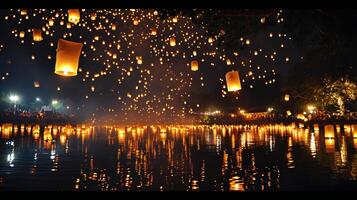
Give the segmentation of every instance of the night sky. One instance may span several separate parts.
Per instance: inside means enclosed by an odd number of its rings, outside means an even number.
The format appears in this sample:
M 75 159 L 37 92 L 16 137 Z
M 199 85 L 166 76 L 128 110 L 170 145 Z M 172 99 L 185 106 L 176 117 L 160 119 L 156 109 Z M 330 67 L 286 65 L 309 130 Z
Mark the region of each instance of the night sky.
M 187 114 L 215 109 L 231 112 L 239 107 L 249 111 L 263 111 L 281 97 L 281 84 L 286 80 L 287 71 L 302 58 L 301 50 L 295 48 L 294 39 L 281 30 L 285 10 L 281 11 L 266 19 L 277 23 L 268 26 L 263 23 L 260 31 L 242 38 L 242 42 L 247 44 L 243 50 L 227 51 L 216 43 L 220 35 L 213 36 L 211 42 L 205 29 L 195 24 L 187 17 L 180 16 L 163 20 L 159 18 L 158 10 L 143 10 L 115 9 L 99 10 L 89 9 L 81 10 L 80 22 L 76 25 L 68 22 L 67 9 L 48 10 L 28 9 L 26 15 L 21 15 L 21 9 L 1 9 L 0 14 L 0 74 L 1 108 L 5 109 L 9 106 L 8 97 L 12 92 L 21 95 L 20 104 L 31 110 L 36 98 L 40 96 L 42 105 L 49 105 L 54 98 L 62 102 L 59 111 L 89 119 L 105 117 L 124 122 L 133 121 L 157 122 L 184 119 Z M 80 58 L 78 75 L 74 77 L 62 77 L 54 73 L 57 43 L 59 38 L 84 44 Z M 239 70 L 243 90 L 228 94 L 225 86 L 225 74 L 231 70 Z M 43 41 L 33 42 L 31 28 L 42 28 Z M 193 59 L 199 61 L 199 70 L 195 72 L 190 70 L 190 63 Z M 169 37 L 175 37 L 177 46 L 169 46 Z M 25 38 L 19 38 L 19 31 L 25 31 Z M 54 26 L 48 26 L 49 19 L 54 19 Z M 39 81 L 40 87 L 34 88 L 34 81 Z M 141 56 L 143 64 L 138 64 L 136 59 Z M 151 30 L 156 27 L 157 35 L 152 35 Z M 96 13 L 96 19 L 92 20 L 93 13 Z M 116 28 L 111 29 L 114 23 Z

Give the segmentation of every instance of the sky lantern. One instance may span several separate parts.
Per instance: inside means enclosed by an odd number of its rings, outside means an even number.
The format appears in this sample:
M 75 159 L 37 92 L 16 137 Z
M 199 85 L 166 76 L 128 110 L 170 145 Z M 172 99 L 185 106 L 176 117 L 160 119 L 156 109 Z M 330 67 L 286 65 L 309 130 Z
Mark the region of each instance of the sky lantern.
M 97 15 L 95 14 L 97 13 L 91 13 L 90 16 L 91 20 L 94 20 L 92 21 L 96 20 Z
M 116 30 L 116 24 L 112 23 L 114 24 L 111 24 L 111 28 L 113 31 Z
M 325 134 L 325 138 L 333 138 L 335 137 L 334 132 L 335 134 L 334 127 L 333 125 L 325 125 L 324 128 Z
M 139 65 L 143 63 L 142 58 L 142 56 L 138 56 L 136 57 L 137 63 L 138 65 L 139 63 Z
M 154 28 L 151 28 L 151 35 L 155 36 L 156 34 L 157 36 L 157 30 L 154 26 Z
M 170 40 L 170 46 L 176 46 L 176 41 L 175 37 L 171 37 Z
M 20 13 L 20 14 L 24 16 L 25 15 L 27 15 L 27 10 L 26 9 L 22 9 Z
M 19 34 L 20 39 L 21 38 L 24 38 L 25 36 L 25 32 L 23 31 L 22 30 Z
M 79 22 L 80 18 L 80 13 L 79 9 L 68 9 L 68 21 L 72 23 L 77 24 Z
M 234 92 L 240 90 L 241 90 L 241 85 L 239 76 L 239 72 L 237 71 L 229 71 L 231 72 L 227 72 L 225 76 L 226 77 L 226 81 L 227 87 L 228 92 Z
M 289 94 L 285 94 L 284 97 L 284 101 L 289 101 L 290 99 L 290 95 Z
M 32 30 L 33 32 L 33 40 L 37 42 L 40 41 L 42 41 L 43 40 L 42 33 L 41 29 L 34 29 Z
M 55 74 L 63 76 L 76 76 L 82 47 L 83 47 L 83 44 L 75 42 L 59 39 L 58 42 L 56 58 L 55 73 Z
M 191 70 L 194 71 L 198 71 L 199 65 L 197 60 L 193 60 L 192 62 L 191 60 Z
M 139 22 L 136 18 L 135 20 L 134 18 L 133 23 L 135 26 L 139 24 Z
M 34 86 L 35 88 L 39 88 L 40 86 L 40 85 L 39 81 L 34 81 Z
M 48 21 L 49 26 L 53 26 L 54 24 L 54 20 L 53 19 L 49 19 L 49 23 Z
M 208 43 L 213 43 L 213 38 L 211 37 L 208 38 Z

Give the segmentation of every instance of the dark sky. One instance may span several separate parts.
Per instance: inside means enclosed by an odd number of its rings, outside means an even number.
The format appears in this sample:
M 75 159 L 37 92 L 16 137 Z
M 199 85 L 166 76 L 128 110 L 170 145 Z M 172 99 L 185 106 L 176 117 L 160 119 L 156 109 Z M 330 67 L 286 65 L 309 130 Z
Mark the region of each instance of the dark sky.
M 281 24 L 269 26 L 262 25 L 262 30 L 242 38 L 244 43 L 249 38 L 250 44 L 235 55 L 214 43 L 210 44 L 205 30 L 192 23 L 189 19 L 178 16 L 178 22 L 162 21 L 154 14 L 154 10 L 82 10 L 80 25 L 73 25 L 67 30 L 67 9 L 59 10 L 28 10 L 29 20 L 20 15 L 20 10 L 2 10 L 0 12 L 0 44 L 4 45 L 0 52 L 0 79 L 3 75 L 5 79 L 0 81 L 2 108 L 8 106 L 8 97 L 11 92 L 21 95 L 21 104 L 30 108 L 36 97 L 41 97 L 43 105 L 48 105 L 54 98 L 63 103 L 62 111 L 83 116 L 95 115 L 112 116 L 122 119 L 131 116 L 139 118 L 175 118 L 184 109 L 187 114 L 191 107 L 193 112 L 200 112 L 212 108 L 230 111 L 239 107 L 249 110 L 264 110 L 280 97 L 280 87 L 288 71 L 300 58 L 300 53 L 294 46 L 294 40 L 288 34 L 281 32 Z M 84 43 L 79 66 L 82 70 L 76 77 L 62 77 L 54 74 L 57 41 L 67 34 L 66 40 Z M 228 94 L 222 99 L 222 88 L 225 83 L 224 74 L 230 70 L 239 70 L 243 89 L 238 93 Z M 27 32 L 28 29 L 45 27 L 50 17 L 55 18 L 55 26 L 45 28 L 53 36 L 42 33 L 44 38 L 42 42 L 32 42 L 32 32 Z M 192 72 L 188 65 L 191 60 L 199 60 L 200 67 L 198 72 Z M 171 48 L 166 41 L 174 35 L 177 45 Z M 20 31 L 26 31 L 23 44 L 20 38 L 14 36 Z M 94 74 L 106 71 L 107 75 L 91 80 Z M 158 32 L 157 36 L 150 36 L 151 27 L 157 27 Z M 135 60 L 136 56 L 143 56 L 143 65 L 138 65 Z M 128 97 L 128 92 L 134 97 L 141 94 L 147 95 L 134 100 Z M 93 22 L 90 18 L 90 14 L 97 12 L 97 18 Z M 34 81 L 40 81 L 40 88 L 33 88 Z M 228 65 L 222 56 L 230 59 L 234 64 Z M 283 16 L 282 12 L 278 17 L 274 16 L 267 20 L 276 20 Z M 107 54 L 117 52 L 117 60 Z M 116 30 L 110 29 L 112 23 L 116 24 Z M 132 25 L 135 18 L 139 21 L 138 25 Z M 99 42 L 92 39 L 96 36 L 100 36 Z M 207 55 L 211 52 L 217 53 L 214 57 Z M 190 57 L 195 49 L 197 56 Z M 148 83 L 145 88 L 143 84 L 146 79 Z M 95 91 L 91 92 L 91 86 L 95 86 Z M 119 86 L 118 79 L 124 78 Z M 120 51 L 115 47 L 120 43 Z M 272 84 L 264 84 L 274 79 Z M 97 50 L 92 52 L 91 45 Z M 160 57 L 165 62 L 160 64 Z M 90 77 L 85 77 L 87 70 Z M 64 26 L 59 25 L 62 19 Z M 132 69 L 130 76 L 126 74 Z M 71 109 L 63 109 L 68 105 Z M 274 37 L 268 37 L 271 32 Z M 256 50 L 259 55 L 253 55 Z M 57 92 L 57 86 L 62 89 Z M 49 61 L 48 55 L 53 56 Z M 275 60 L 270 59 L 272 54 Z M 30 59 L 33 54 L 35 59 Z M 54 45 L 50 46 L 51 41 Z

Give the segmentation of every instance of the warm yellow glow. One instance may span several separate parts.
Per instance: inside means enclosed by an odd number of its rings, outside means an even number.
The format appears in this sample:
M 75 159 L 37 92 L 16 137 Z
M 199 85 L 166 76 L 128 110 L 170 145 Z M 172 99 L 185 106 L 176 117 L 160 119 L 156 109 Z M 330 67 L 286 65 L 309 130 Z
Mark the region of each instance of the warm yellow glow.
M 171 37 L 170 40 L 170 46 L 176 46 L 176 39 L 173 37 Z
M 79 9 L 68 9 L 68 21 L 72 23 L 77 24 L 80 20 L 80 13 Z
M 241 85 L 239 76 L 239 72 L 237 71 L 229 71 L 231 72 L 227 72 L 225 76 L 226 77 L 226 81 L 227 87 L 228 92 L 234 92 L 240 90 L 241 90 Z
M 63 39 L 59 39 L 58 44 L 56 58 L 55 74 L 57 74 L 63 76 L 76 76 L 77 74 L 79 59 L 81 51 L 83 45 L 80 43 L 73 42 L 64 40 Z
M 290 95 L 289 94 L 285 94 L 284 99 L 285 101 L 289 101 L 290 99 Z
M 191 60 L 191 70 L 194 71 L 198 71 L 199 65 L 197 60 L 193 60 L 192 62 Z
M 25 32 L 23 31 L 22 30 L 19 34 L 20 39 L 21 38 L 24 38 L 25 36 Z
M 34 29 L 32 30 L 33 34 L 33 39 L 34 41 L 38 42 L 43 40 L 42 33 L 41 29 Z
M 156 34 L 157 36 L 157 29 L 155 28 L 151 28 L 151 35 L 155 36 Z

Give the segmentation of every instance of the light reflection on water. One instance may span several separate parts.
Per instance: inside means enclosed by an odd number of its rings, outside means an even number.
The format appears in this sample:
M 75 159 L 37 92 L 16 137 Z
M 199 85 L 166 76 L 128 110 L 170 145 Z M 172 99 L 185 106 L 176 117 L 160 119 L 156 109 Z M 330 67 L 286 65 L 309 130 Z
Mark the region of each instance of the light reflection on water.
M 279 190 L 312 190 L 357 189 L 357 125 L 351 125 L 320 128 L 316 125 L 309 129 L 293 125 L 227 126 L 143 126 L 131 127 L 119 126 L 93 127 L 84 125 L 70 126 L 48 126 L 44 127 L 7 124 L 2 124 L 0 128 L 0 190 L 103 190 L 107 191 L 148 190 L 188 190 L 241 191 Z

